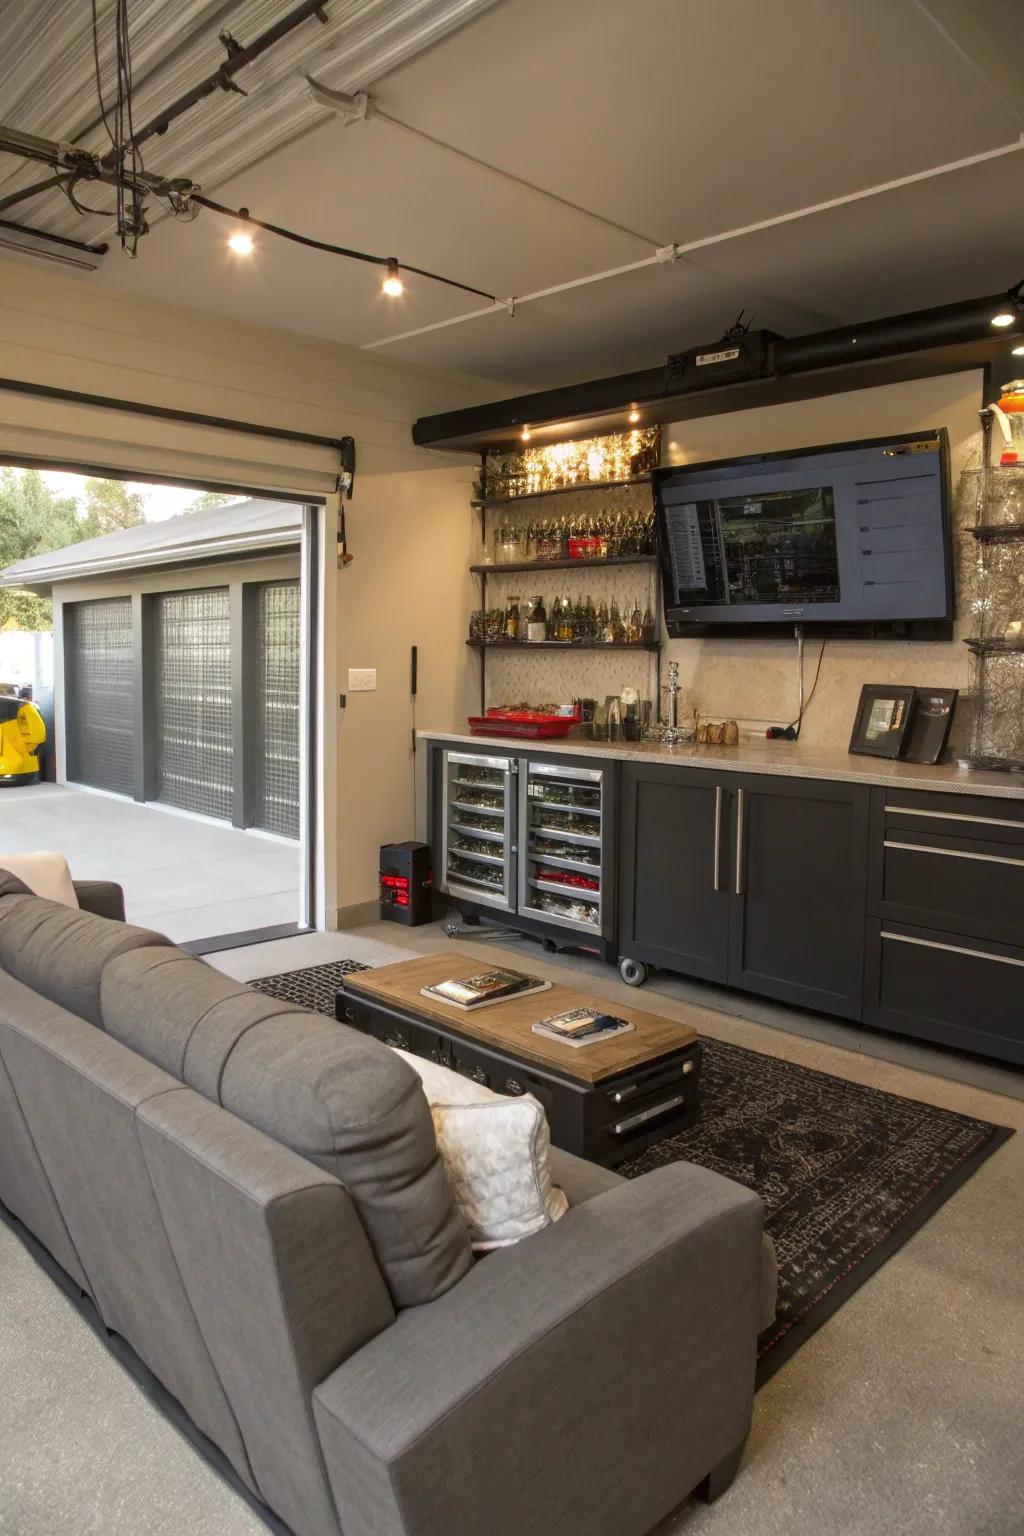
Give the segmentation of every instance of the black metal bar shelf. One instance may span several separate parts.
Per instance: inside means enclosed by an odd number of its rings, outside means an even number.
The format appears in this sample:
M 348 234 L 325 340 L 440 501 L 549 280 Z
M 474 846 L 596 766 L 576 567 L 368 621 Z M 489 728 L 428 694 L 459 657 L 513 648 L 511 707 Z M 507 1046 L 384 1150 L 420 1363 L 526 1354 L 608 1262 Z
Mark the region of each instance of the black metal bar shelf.
M 1019 654 L 1024 654 L 1024 637 L 1020 638 L 992 638 L 988 639 L 976 638 L 966 638 L 964 642 L 973 654 L 981 656 L 989 656 Z
M 624 650 L 654 652 L 660 651 L 660 641 L 629 642 L 581 641 L 564 642 L 558 641 L 484 641 L 467 638 L 466 645 L 477 650 L 529 653 L 536 651 L 559 651 L 571 655 L 585 650 L 594 652 Z
M 598 570 L 606 568 L 656 564 L 657 556 L 653 554 L 612 556 L 606 558 L 541 560 L 470 565 L 471 572 L 490 576 L 507 573 L 525 573 L 564 570 Z
M 970 529 L 975 539 L 982 543 L 1009 543 L 1024 538 L 1024 524 L 992 524 L 975 526 Z
M 582 482 L 570 486 L 556 487 L 511 496 L 476 498 L 471 501 L 471 506 L 478 508 L 489 508 L 507 507 L 520 502 L 590 490 L 599 491 L 633 487 L 651 484 L 651 478 L 649 474 L 621 480 L 593 481 Z

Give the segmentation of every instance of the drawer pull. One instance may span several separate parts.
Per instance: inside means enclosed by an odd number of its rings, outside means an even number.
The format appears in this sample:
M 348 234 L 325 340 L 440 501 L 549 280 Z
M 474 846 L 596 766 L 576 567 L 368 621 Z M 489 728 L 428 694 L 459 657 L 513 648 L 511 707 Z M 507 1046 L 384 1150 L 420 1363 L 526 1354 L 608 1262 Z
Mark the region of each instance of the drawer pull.
M 927 819 L 941 819 L 969 823 L 1013 828 L 1024 832 L 1024 819 L 1017 820 L 942 811 L 930 810 L 892 805 L 887 802 L 885 808 L 887 812 L 893 812 L 903 815 L 923 817 Z
M 720 877 L 721 859 L 721 843 L 723 796 L 722 786 L 718 785 L 715 790 L 715 811 L 713 857 L 713 891 L 717 893 L 722 890 Z
M 971 957 L 1020 967 L 1024 967 L 1024 959 L 1005 956 L 978 950 L 964 946 L 924 939 L 882 930 L 881 937 L 888 940 L 960 954 Z
M 887 839 L 883 845 L 887 848 L 915 851 L 938 856 L 989 862 L 995 862 L 1024 868 L 1024 859 L 933 847 L 929 845 L 920 845 Z
M 685 1095 L 678 1094 L 656 1106 L 646 1109 L 615 1124 L 611 1128 L 614 1135 L 621 1136 L 678 1107 L 685 1103 Z

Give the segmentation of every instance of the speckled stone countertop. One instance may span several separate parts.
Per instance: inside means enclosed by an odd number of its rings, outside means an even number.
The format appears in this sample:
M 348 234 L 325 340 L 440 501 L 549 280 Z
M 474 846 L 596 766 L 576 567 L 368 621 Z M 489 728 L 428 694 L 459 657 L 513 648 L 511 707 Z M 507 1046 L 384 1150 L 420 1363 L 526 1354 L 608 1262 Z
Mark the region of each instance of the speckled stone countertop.
M 579 756 L 708 767 L 725 771 L 750 772 L 1000 798 L 1024 801 L 1024 775 L 974 771 L 961 768 L 955 762 L 939 765 L 926 765 L 851 755 L 842 748 L 809 745 L 797 742 L 752 740 L 731 748 L 688 745 L 669 747 L 660 742 L 604 743 L 578 738 L 549 741 L 525 741 L 512 738 L 479 736 L 464 733 L 423 730 L 417 734 L 425 740 L 463 745 L 500 755 L 525 750 Z

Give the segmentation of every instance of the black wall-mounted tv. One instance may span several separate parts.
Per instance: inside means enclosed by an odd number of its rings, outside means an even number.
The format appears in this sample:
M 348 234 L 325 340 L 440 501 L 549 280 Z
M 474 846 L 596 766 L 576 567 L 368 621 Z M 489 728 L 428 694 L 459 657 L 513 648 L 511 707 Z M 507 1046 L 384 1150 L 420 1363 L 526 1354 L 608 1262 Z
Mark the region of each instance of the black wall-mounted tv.
M 797 623 L 807 632 L 913 638 L 948 638 L 952 632 L 953 600 L 949 528 L 949 452 L 944 428 L 906 435 L 658 469 L 653 477 L 666 626 L 671 636 L 764 633 L 766 627 L 791 633 Z

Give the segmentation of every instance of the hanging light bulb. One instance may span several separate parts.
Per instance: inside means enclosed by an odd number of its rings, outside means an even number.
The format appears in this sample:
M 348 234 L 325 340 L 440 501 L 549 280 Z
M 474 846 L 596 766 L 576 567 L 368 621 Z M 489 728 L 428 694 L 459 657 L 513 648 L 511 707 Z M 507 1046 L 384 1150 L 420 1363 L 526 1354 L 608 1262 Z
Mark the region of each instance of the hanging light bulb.
M 404 291 L 404 286 L 401 279 L 399 265 L 397 259 L 392 258 L 387 261 L 387 271 L 382 286 L 383 293 L 390 297 L 400 297 Z
M 529 427 L 530 426 L 524 425 L 520 434 L 521 440 L 525 442 L 530 440 L 531 435 Z
M 631 424 L 635 424 L 639 422 L 640 418 L 640 413 L 634 404 L 631 408 L 629 414 L 628 419 Z
M 992 326 L 999 328 L 1005 328 L 1014 324 L 1017 319 L 1016 313 L 1012 310 L 1008 308 L 1002 309 L 992 316 L 991 321 Z
M 230 235 L 227 243 L 230 250 L 237 256 L 246 257 L 253 255 L 255 247 L 252 236 L 243 230 L 237 230 Z

